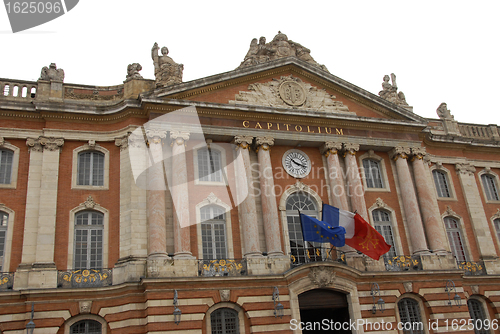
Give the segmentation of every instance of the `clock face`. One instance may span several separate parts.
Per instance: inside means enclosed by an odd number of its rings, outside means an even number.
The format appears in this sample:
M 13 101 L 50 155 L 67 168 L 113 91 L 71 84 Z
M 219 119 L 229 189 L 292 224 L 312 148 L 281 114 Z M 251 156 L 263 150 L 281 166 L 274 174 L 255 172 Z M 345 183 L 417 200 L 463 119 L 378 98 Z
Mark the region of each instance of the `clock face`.
M 311 164 L 310 160 L 306 154 L 299 150 L 293 149 L 286 152 L 283 157 L 282 162 L 283 166 L 287 173 L 296 178 L 301 178 L 306 177 L 309 173 L 311 169 Z

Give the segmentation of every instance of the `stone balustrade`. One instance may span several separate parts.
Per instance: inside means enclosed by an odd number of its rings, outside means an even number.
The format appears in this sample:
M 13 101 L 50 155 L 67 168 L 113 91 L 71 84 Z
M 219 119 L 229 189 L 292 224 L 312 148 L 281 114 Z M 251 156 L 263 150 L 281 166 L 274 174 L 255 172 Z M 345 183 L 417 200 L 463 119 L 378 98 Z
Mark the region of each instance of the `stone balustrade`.
M 484 125 L 464 124 L 460 124 L 458 125 L 460 133 L 463 137 L 478 139 L 500 139 L 499 136 L 497 126 Z
M 38 86 L 37 82 L 25 81 L 18 80 L 14 81 L 9 79 L 0 79 L 0 99 L 12 100 L 17 101 L 22 101 L 24 100 L 28 102 L 32 101 L 36 97 Z

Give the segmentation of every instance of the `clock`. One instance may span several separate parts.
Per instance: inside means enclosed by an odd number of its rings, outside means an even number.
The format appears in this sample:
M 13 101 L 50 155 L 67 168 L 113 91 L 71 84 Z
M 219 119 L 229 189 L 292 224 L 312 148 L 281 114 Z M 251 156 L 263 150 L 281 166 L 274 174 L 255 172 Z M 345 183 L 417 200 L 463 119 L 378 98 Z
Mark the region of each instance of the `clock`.
M 292 149 L 284 153 L 282 160 L 282 164 L 286 172 L 290 175 L 296 178 L 304 178 L 310 173 L 311 169 L 311 162 L 308 156 L 303 152 L 296 149 Z

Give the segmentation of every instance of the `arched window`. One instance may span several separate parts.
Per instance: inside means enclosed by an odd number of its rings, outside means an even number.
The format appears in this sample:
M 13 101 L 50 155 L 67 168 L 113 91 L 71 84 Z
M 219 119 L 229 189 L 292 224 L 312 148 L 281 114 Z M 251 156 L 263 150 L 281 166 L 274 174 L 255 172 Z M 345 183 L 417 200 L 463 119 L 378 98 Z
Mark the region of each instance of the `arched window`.
M 202 237 L 203 259 L 208 260 L 219 259 L 223 259 L 227 257 L 226 228 L 225 208 L 213 205 L 205 206 L 200 209 L 201 229 Z
M 500 200 L 498 193 L 496 181 L 494 176 L 488 174 L 485 174 L 481 175 L 481 178 L 486 196 L 488 200 L 492 201 L 496 201 Z
M 239 334 L 238 314 L 235 310 L 228 308 L 220 308 L 211 313 L 210 319 L 211 325 L 211 334 Z
M 0 272 L 6 271 L 5 270 L 4 266 L 4 262 L 7 234 L 8 220 L 9 216 L 7 213 L 0 211 Z
M 102 332 L 102 324 L 94 320 L 83 320 L 73 324 L 70 328 L 70 333 L 73 334 L 101 334 Z
M 417 301 L 411 298 L 402 298 L 398 303 L 398 308 L 400 319 L 401 325 L 404 334 L 424 334 L 423 323 L 420 312 L 420 309 Z
M 215 182 L 222 182 L 221 161 L 221 154 L 219 150 L 205 148 L 197 149 L 198 167 L 198 181 Z
M 104 166 L 105 156 L 103 153 L 95 151 L 86 151 L 78 154 L 78 162 L 77 181 L 77 185 L 104 186 Z
M 474 329 L 475 334 L 490 334 L 489 330 L 484 330 L 485 320 L 487 319 L 481 302 L 478 300 L 472 298 L 467 301 L 470 316 L 473 321 Z
M 446 173 L 438 170 L 433 170 L 432 172 L 437 192 L 439 198 L 440 197 L 451 197 L 449 187 L 449 185 Z
M 455 257 L 458 262 L 463 262 L 467 261 L 467 259 L 464 246 L 463 239 L 461 235 L 460 224 L 457 220 L 451 217 L 445 217 L 444 220 L 446 230 L 452 253 Z
M 372 215 L 375 229 L 383 236 L 387 244 L 391 245 L 391 249 L 385 255 L 384 253 L 384 258 L 389 258 L 391 259 L 396 256 L 394 238 L 393 234 L 391 221 L 390 214 L 385 211 L 381 210 L 373 210 Z
M 13 164 L 14 154 L 13 152 L 9 150 L 1 149 L 0 152 L 0 184 L 11 184 L 12 168 Z
M 79 212 L 75 215 L 74 258 L 74 269 L 102 269 L 103 257 L 103 222 L 104 216 L 102 213 L 95 211 L 82 211 L 84 212 Z
M 369 188 L 382 188 L 384 187 L 381 175 L 379 162 L 376 161 L 371 159 L 364 159 L 363 161 L 363 165 L 366 182 L 366 186 Z
M 304 263 L 311 261 L 314 261 L 314 248 L 320 247 L 320 243 L 307 242 L 304 244 L 299 214 L 299 211 L 304 214 L 312 217 L 319 218 L 316 202 L 306 193 L 298 192 L 289 196 L 286 203 L 286 211 L 288 230 L 291 254 L 294 258 L 293 263 L 297 264 Z

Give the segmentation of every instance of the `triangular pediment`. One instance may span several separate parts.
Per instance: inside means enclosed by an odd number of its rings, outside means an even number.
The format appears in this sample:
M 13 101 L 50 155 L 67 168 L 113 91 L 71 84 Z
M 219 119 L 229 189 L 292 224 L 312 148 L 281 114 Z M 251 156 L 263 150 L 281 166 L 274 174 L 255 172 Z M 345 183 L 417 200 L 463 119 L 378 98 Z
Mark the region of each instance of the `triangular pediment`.
M 394 120 L 398 120 L 422 123 L 426 123 L 426 120 L 407 109 L 371 93 L 333 75 L 321 68 L 294 57 L 287 57 L 260 64 L 236 69 L 232 71 L 155 90 L 149 94 L 144 95 L 145 100 L 184 100 L 236 107 L 260 107 L 278 110 L 295 114 L 313 115 L 324 115 Z

